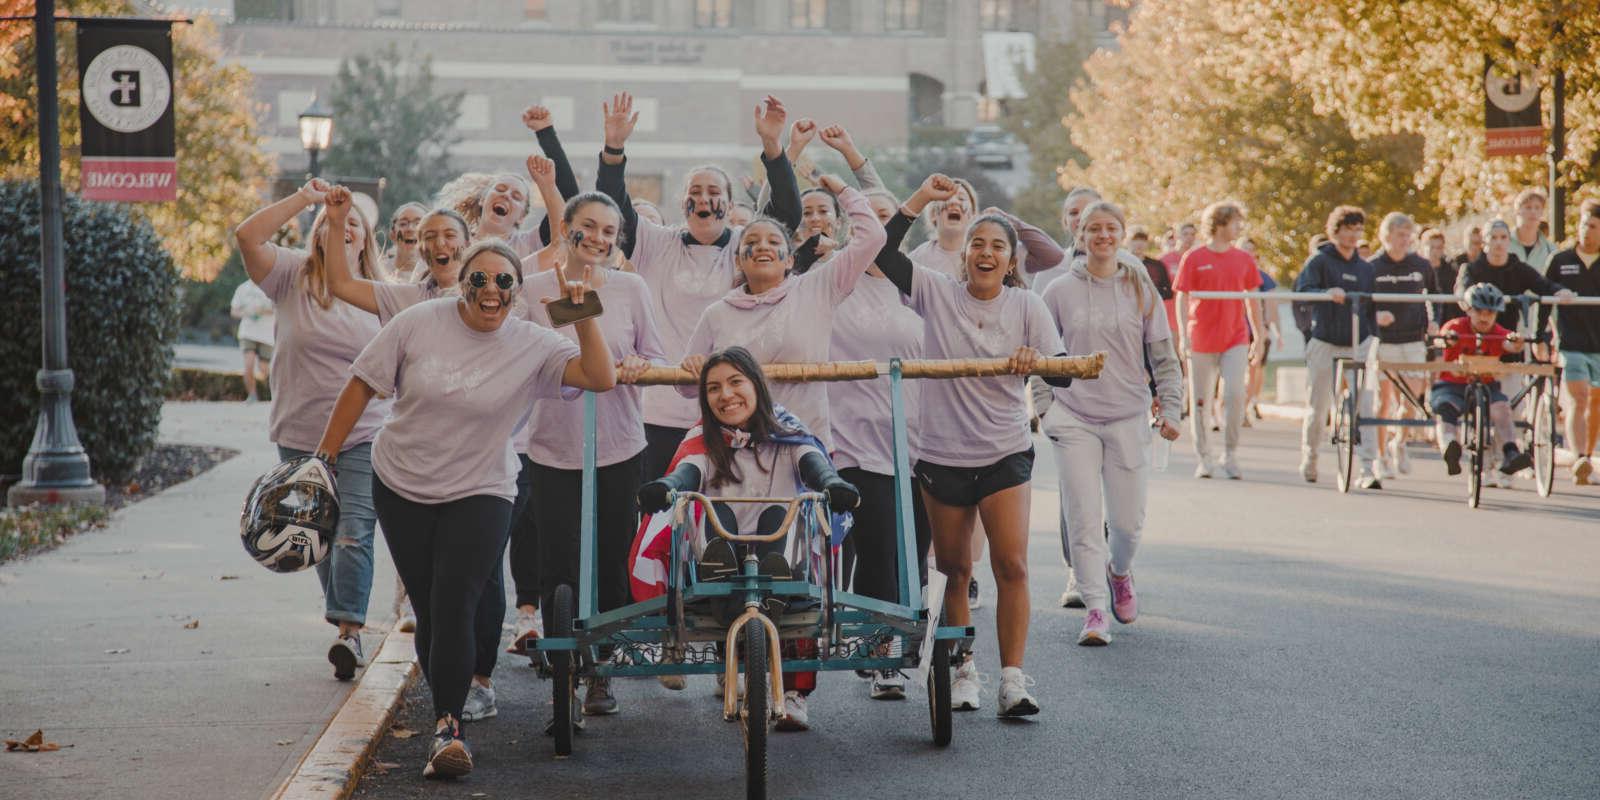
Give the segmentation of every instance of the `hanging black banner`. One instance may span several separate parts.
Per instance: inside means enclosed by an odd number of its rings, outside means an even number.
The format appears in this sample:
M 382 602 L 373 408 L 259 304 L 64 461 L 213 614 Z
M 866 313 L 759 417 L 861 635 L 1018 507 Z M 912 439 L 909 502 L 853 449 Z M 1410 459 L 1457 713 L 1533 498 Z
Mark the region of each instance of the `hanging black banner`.
M 1486 56 L 1483 81 L 1485 96 L 1485 137 L 1486 155 L 1490 157 L 1537 155 L 1544 153 L 1544 131 L 1541 115 L 1539 81 L 1532 69 L 1513 65 L 1509 71 L 1498 70 L 1492 60 Z
M 80 103 L 82 198 L 131 202 L 162 202 L 176 200 L 174 95 L 175 89 L 170 21 L 108 20 L 78 20 L 77 41 L 81 99 Z

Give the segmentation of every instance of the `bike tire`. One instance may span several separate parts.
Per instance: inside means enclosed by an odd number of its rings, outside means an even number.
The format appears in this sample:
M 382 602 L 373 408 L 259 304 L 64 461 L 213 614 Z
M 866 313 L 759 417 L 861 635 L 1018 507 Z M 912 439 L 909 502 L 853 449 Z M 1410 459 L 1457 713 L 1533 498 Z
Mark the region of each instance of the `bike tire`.
M 572 651 L 554 651 L 549 653 L 552 676 L 552 730 L 555 753 L 558 758 L 568 757 L 572 754 L 574 729 L 573 716 L 576 705 L 574 677 L 576 653 Z M 551 605 L 552 615 L 549 636 L 553 638 L 572 638 L 574 631 L 574 600 L 572 587 L 563 583 L 556 588 Z
M 1488 435 L 1488 412 L 1487 391 L 1474 392 L 1469 408 L 1470 418 L 1466 427 L 1466 435 L 1469 441 L 1470 463 L 1468 473 L 1468 496 L 1467 501 L 1470 508 L 1479 508 L 1483 481 L 1483 473 L 1486 463 L 1485 453 L 1491 441 Z
M 1335 448 L 1337 464 L 1336 481 L 1340 493 L 1349 493 L 1353 484 L 1355 461 L 1356 438 L 1357 434 L 1355 423 L 1356 400 L 1359 387 L 1348 389 L 1340 398 L 1335 410 L 1333 430 L 1333 443 Z
M 1533 458 L 1537 492 L 1542 497 L 1548 497 L 1552 494 L 1556 469 L 1555 456 L 1555 435 L 1557 424 L 1557 411 L 1552 392 L 1542 385 L 1536 394 L 1534 406 L 1530 450 Z
M 760 619 L 749 619 L 743 624 L 744 661 L 746 680 L 742 727 L 748 800 L 767 800 L 767 741 L 771 717 L 770 688 L 770 671 L 765 626 Z

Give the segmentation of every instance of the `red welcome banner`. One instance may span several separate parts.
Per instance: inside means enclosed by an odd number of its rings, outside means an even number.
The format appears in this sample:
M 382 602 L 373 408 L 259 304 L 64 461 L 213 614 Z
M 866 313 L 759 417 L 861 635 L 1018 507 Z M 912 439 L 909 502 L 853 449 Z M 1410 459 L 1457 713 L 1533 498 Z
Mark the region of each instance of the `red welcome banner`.
M 176 200 L 176 161 L 171 158 L 100 158 L 82 157 L 81 162 L 82 179 L 81 194 L 85 199 L 125 202 L 159 202 Z

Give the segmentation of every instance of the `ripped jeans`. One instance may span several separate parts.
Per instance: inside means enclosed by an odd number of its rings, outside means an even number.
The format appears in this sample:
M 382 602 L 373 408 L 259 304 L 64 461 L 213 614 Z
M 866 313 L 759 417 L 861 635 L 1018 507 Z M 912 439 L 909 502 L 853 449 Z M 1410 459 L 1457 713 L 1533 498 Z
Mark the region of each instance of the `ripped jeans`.
M 353 446 L 340 453 L 336 466 L 340 513 L 335 544 L 328 557 L 314 567 L 325 597 L 325 619 L 334 626 L 342 622 L 364 625 L 374 572 L 374 531 L 376 519 L 372 496 L 371 442 Z M 280 446 L 278 450 L 280 459 L 310 455 L 309 452 Z

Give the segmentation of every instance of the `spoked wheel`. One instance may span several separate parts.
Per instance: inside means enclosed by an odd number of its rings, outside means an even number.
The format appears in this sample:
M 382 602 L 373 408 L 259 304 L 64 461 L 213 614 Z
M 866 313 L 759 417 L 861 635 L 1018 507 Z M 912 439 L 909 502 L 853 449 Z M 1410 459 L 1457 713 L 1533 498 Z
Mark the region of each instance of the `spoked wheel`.
M 770 671 L 765 626 L 759 618 L 745 621 L 743 632 L 744 646 L 743 660 L 746 672 L 742 730 L 744 743 L 747 779 L 747 800 L 767 800 L 767 737 L 771 715 L 770 690 Z
M 1359 434 L 1355 424 L 1356 400 L 1357 389 L 1352 386 L 1338 402 L 1334 413 L 1333 439 L 1337 460 L 1336 480 L 1340 493 L 1350 492 L 1354 474 L 1356 438 Z
M 1547 497 L 1552 493 L 1556 469 L 1555 458 L 1555 433 L 1557 425 L 1557 412 L 1552 391 L 1542 387 L 1537 393 L 1533 411 L 1532 438 L 1530 451 L 1533 458 L 1537 492 L 1542 497 Z
M 1479 508 L 1486 452 L 1490 444 L 1488 411 L 1487 404 L 1480 399 L 1473 399 L 1465 429 L 1466 445 L 1470 458 L 1468 472 L 1468 505 L 1472 508 Z
M 576 656 L 575 651 L 551 651 L 549 655 L 552 677 L 552 696 L 553 700 L 551 730 L 555 740 L 555 753 L 558 758 L 563 758 L 571 755 L 573 747 L 575 696 L 576 689 L 574 679 Z M 572 638 L 574 631 L 573 591 L 569 585 L 563 584 L 556 588 L 552 602 L 552 616 L 550 629 L 547 634 L 550 638 Z
M 927 681 L 927 692 L 931 725 L 934 744 L 940 747 L 948 746 L 953 739 L 953 729 L 951 691 L 950 656 L 948 643 L 935 641 Z

